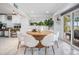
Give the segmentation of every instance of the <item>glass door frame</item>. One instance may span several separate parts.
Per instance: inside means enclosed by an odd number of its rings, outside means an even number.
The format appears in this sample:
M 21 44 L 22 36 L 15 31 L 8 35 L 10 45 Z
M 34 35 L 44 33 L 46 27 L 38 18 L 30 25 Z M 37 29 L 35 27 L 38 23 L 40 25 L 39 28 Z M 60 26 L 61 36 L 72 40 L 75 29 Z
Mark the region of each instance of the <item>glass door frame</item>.
M 74 36 L 74 23 L 75 17 L 74 13 L 78 10 L 79 10 L 79 8 L 75 10 L 71 12 L 70 11 L 70 16 L 71 22 L 70 20 L 71 24 L 70 28 L 71 34 L 71 40 L 70 38 L 71 41 L 70 42 L 72 52 L 74 47 L 76 49 L 79 51 L 79 47 L 78 47 L 73 44 Z M 64 33 L 64 16 L 67 14 L 65 14 L 61 17 L 63 17 L 63 33 Z M 64 34 L 63 34 L 63 38 L 64 38 Z

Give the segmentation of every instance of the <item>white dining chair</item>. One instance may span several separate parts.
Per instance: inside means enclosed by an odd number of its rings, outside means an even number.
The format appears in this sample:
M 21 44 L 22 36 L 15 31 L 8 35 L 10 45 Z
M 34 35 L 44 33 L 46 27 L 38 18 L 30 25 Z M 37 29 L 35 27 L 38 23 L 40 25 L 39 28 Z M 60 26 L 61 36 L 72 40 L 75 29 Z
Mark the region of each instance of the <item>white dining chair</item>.
M 17 32 L 18 43 L 17 50 L 19 49 L 20 45 L 21 43 L 21 45 L 24 44 L 24 38 L 23 33 L 19 32 Z
M 20 34 L 23 36 L 21 36 L 20 36 L 19 40 L 20 38 L 20 43 L 23 41 L 25 41 L 23 43 L 25 44 L 22 44 L 22 46 L 24 46 L 25 47 L 24 54 L 26 53 L 26 48 L 31 48 L 32 50 L 32 55 L 33 53 L 33 49 L 36 45 L 37 47 L 37 45 L 39 42 L 39 41 L 35 39 L 35 38 L 30 35 L 27 34 L 25 35 Z M 18 48 L 20 46 L 21 47 L 21 43 L 20 45 L 18 42 Z M 24 37 L 22 38 L 20 37 Z
M 53 53 L 55 54 L 54 47 L 53 49 L 54 44 L 53 37 L 53 33 L 52 33 L 50 34 L 49 34 L 46 36 L 45 37 L 43 40 L 41 40 L 42 45 L 46 46 L 45 47 L 45 54 L 47 54 L 47 48 L 51 46 L 52 46 Z
M 59 47 L 58 43 L 59 39 L 59 32 L 55 32 L 57 33 L 54 33 L 54 37 L 53 41 L 56 43 L 57 47 Z

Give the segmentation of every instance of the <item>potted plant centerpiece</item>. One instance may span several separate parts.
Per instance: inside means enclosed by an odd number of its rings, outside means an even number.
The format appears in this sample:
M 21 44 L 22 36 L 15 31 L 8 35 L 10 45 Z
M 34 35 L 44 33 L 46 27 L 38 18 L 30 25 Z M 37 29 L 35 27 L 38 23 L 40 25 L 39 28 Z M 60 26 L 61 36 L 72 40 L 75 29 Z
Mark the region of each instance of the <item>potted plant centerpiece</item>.
M 54 22 L 52 19 L 53 18 L 48 18 L 50 19 L 38 22 L 33 22 L 29 24 L 31 25 L 35 26 L 34 25 L 38 26 L 38 31 L 43 31 L 43 27 L 47 27 L 49 31 L 52 26 L 53 26 Z

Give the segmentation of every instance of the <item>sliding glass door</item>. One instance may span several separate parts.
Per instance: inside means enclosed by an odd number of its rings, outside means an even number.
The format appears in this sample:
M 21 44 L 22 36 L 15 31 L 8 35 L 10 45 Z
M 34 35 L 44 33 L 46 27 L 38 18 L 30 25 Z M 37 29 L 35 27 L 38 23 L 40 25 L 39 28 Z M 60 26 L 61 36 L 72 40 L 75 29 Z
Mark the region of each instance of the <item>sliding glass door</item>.
M 75 11 L 74 14 L 74 22 L 73 20 L 74 24 L 73 27 L 74 33 L 74 37 L 73 44 L 78 47 L 79 47 L 79 9 Z
M 63 14 L 64 22 L 64 32 L 65 36 L 64 34 L 64 40 L 68 42 L 72 45 L 76 47 L 79 47 L 79 10 L 78 9 L 76 10 L 71 12 L 64 15 Z
M 67 14 L 63 16 L 64 22 L 64 32 L 65 36 L 64 34 L 64 40 L 68 41 L 69 43 L 71 40 L 71 20 L 70 16 L 72 15 L 69 14 Z

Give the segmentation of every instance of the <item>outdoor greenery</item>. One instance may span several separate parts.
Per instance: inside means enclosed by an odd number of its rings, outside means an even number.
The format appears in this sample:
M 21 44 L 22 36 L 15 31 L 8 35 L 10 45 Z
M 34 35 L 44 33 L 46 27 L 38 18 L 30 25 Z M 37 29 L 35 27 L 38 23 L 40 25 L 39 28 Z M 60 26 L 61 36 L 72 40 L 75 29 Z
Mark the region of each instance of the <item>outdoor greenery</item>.
M 44 21 L 36 22 L 31 22 L 30 25 L 42 26 L 45 26 L 52 27 L 54 23 L 55 22 L 51 19 L 53 18 L 50 18 Z
M 67 22 L 71 22 L 70 21 L 69 17 L 65 16 L 64 17 L 64 32 L 70 31 L 70 26 L 67 25 Z
M 64 16 L 64 31 L 66 32 L 70 30 L 70 26 L 67 25 L 67 22 L 70 22 L 70 18 L 66 16 Z M 79 17 L 75 17 L 74 22 L 78 23 L 77 24 L 77 26 L 74 26 L 75 31 L 76 30 L 79 30 L 79 24 L 78 26 L 79 18 Z

